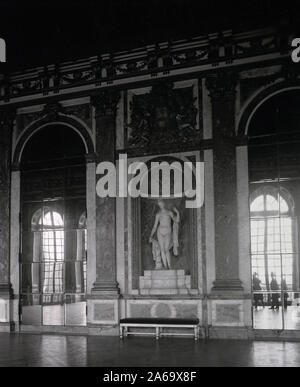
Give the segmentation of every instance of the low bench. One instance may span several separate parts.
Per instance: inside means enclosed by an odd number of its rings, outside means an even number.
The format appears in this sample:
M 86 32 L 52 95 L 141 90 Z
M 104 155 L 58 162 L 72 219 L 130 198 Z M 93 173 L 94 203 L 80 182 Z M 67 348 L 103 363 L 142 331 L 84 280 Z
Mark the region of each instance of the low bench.
M 196 341 L 199 337 L 199 319 L 195 318 L 189 318 L 191 319 L 183 318 L 125 318 L 120 320 L 120 338 L 122 339 L 130 335 L 150 335 L 154 336 L 158 339 L 163 336 L 193 336 Z M 164 328 L 174 328 L 191 329 L 194 331 L 191 333 L 176 333 L 164 332 Z M 155 330 L 152 332 L 137 332 L 133 330 L 128 330 L 131 328 L 152 328 Z

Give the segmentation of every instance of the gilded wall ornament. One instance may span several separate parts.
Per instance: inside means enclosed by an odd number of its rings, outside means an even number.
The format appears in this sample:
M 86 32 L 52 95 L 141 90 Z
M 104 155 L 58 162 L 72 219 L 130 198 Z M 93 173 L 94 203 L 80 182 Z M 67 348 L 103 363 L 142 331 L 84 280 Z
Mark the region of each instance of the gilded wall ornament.
M 169 144 L 187 142 L 192 141 L 197 133 L 196 124 L 198 111 L 194 104 L 196 99 L 193 95 L 192 88 L 178 89 L 174 89 L 174 85 L 170 83 L 161 82 L 154 85 L 149 93 L 142 95 L 134 96 L 131 105 L 131 121 L 128 127 L 129 136 L 128 145 L 131 147 L 143 147 L 148 148 L 160 144 Z

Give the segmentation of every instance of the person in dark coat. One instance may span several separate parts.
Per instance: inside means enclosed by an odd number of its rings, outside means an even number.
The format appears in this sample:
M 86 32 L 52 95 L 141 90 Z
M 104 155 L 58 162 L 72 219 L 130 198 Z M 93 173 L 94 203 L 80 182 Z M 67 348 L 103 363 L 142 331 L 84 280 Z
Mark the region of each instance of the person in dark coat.
M 270 309 L 274 309 L 278 310 L 279 308 L 279 303 L 280 293 L 272 293 L 271 297 L 271 305 Z M 275 273 L 272 272 L 271 274 L 271 278 L 270 289 L 273 291 L 278 291 L 280 290 L 279 287 L 276 277 Z
M 258 305 L 259 301 L 261 302 L 263 307 L 264 307 L 264 301 L 263 294 L 257 292 L 262 290 L 261 284 L 261 280 L 259 278 L 258 273 L 255 272 L 253 275 L 253 283 L 252 281 L 254 296 L 254 301 L 255 309 L 257 310 Z
M 283 276 L 282 281 L 282 289 L 284 300 L 284 309 L 287 309 L 288 305 L 288 301 L 289 295 L 287 291 L 288 289 L 285 276 Z

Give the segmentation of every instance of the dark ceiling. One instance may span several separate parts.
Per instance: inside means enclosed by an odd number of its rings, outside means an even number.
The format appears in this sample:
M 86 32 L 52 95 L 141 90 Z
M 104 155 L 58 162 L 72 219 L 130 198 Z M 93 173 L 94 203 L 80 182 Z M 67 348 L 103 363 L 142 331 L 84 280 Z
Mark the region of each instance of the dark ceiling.
M 283 1 L 279 5 L 273 0 L 230 0 L 226 1 L 216 0 L 75 0 L 44 0 L 34 1 L 0 0 L 0 36 L 6 39 L 7 47 L 7 64 L 2 66 L 1 71 L 21 70 L 32 66 L 47 64 L 80 58 L 118 50 L 127 49 L 166 40 L 172 40 L 205 34 L 228 28 L 239 30 L 277 23 L 284 15 L 289 14 L 291 22 L 297 24 L 299 13 L 299 2 Z

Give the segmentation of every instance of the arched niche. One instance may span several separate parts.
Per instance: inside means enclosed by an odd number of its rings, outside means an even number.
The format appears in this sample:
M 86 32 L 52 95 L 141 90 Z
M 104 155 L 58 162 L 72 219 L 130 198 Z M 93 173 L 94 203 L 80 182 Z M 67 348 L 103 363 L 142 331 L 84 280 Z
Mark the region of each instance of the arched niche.
M 282 93 L 296 90 L 300 91 L 300 80 L 295 81 L 288 81 L 278 82 L 261 90 L 259 90 L 247 100 L 238 118 L 237 127 L 237 134 L 241 136 L 248 135 L 249 133 L 249 126 L 253 119 L 256 112 L 265 102 Z
M 158 199 L 163 199 L 166 209 L 173 210 L 175 206 L 179 213 L 180 217 L 179 228 L 179 247 L 177 256 L 171 251 L 171 268 L 174 270 L 183 270 L 185 274 L 191 278 L 191 292 L 197 292 L 199 287 L 199 278 L 198 271 L 199 267 L 198 258 L 198 231 L 197 212 L 197 208 L 186 208 L 186 198 L 183 194 L 179 197 L 174 196 L 174 184 L 175 172 L 171 170 L 170 177 L 170 196 L 167 197 L 162 194 L 162 177 L 160 176 L 157 182 L 160 188 L 158 197 L 147 197 L 129 198 L 130 204 L 130 211 L 129 215 L 131 224 L 129 237 L 132 245 L 131 256 L 132 290 L 136 291 L 140 288 L 139 278 L 144 275 L 145 271 L 154 270 L 155 266 L 153 259 L 152 245 L 148 242 L 158 209 Z M 176 162 L 180 170 L 184 171 L 184 162 L 189 162 L 193 164 L 198 160 L 198 155 L 193 153 L 186 155 L 181 154 L 146 157 L 143 160 L 147 167 L 147 173 L 145 177 L 148 181 L 149 189 L 151 185 L 151 172 L 153 167 L 153 163 L 160 163 L 164 162 L 170 165 Z M 192 174 L 194 178 L 194 168 Z
M 75 119 L 70 117 L 60 115 L 55 121 L 52 121 L 47 118 L 41 119 L 34 122 L 24 131 L 18 139 L 13 155 L 13 165 L 18 166 L 22 158 L 22 154 L 24 150 L 26 145 L 34 135 L 45 128 L 54 127 L 54 128 L 59 126 L 61 127 L 68 128 L 80 137 L 84 147 L 84 154 L 93 154 L 95 150 L 93 141 L 89 132 L 85 126 Z

